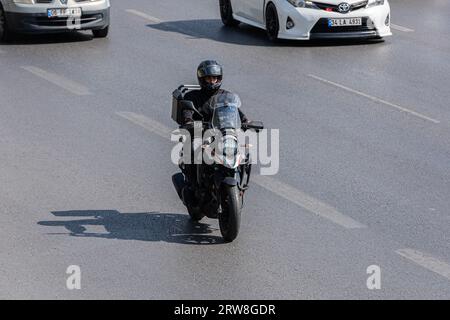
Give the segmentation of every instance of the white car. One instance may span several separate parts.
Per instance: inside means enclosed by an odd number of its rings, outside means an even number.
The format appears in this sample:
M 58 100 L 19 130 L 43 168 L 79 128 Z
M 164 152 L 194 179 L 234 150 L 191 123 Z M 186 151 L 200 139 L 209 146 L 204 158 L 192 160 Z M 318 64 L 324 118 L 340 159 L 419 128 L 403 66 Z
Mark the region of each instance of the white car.
M 106 37 L 108 33 L 110 21 L 110 0 L 0 0 L 0 41 L 11 37 L 12 33 L 38 33 L 61 32 L 77 30 L 92 30 L 95 37 Z
M 390 28 L 390 7 L 387 0 L 322 0 L 314 1 L 292 0 L 220 0 L 220 12 L 223 23 L 227 26 L 235 26 L 242 22 L 266 30 L 269 39 L 273 41 L 279 39 L 302 40 L 332 38 L 380 38 L 392 35 Z

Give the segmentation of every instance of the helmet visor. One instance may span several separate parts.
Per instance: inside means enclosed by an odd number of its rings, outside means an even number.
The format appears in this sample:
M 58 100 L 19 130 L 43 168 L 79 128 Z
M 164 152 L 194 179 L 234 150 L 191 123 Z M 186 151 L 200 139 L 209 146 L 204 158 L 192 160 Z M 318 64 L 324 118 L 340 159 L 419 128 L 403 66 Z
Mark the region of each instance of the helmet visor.
M 209 65 L 211 66 L 206 66 L 199 69 L 198 72 L 198 76 L 199 78 L 203 78 L 207 76 L 211 76 L 220 77 L 222 76 L 222 69 L 220 66 L 216 65 Z

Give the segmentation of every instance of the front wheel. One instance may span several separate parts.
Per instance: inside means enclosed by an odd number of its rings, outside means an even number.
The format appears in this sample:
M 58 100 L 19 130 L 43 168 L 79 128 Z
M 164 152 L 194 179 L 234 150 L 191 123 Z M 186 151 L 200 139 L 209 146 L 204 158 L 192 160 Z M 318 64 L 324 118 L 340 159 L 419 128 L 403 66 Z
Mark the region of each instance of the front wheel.
M 240 22 L 234 19 L 233 16 L 233 12 L 230 0 L 221 0 L 219 1 L 220 9 L 221 19 L 224 25 L 233 27 L 239 25 Z
M 277 42 L 278 38 L 279 30 L 279 23 L 277 10 L 274 4 L 270 3 L 267 7 L 266 12 L 266 29 L 267 35 L 270 41 L 275 42 Z
M 95 38 L 106 38 L 108 36 L 109 30 L 109 26 L 102 29 L 92 30 L 92 32 Z
M 0 2 L 0 42 L 11 40 L 11 33 L 7 26 L 6 17 L 4 10 Z
M 222 209 L 219 215 L 219 223 L 220 229 L 222 236 L 226 242 L 232 242 L 237 236 L 239 232 L 241 216 L 241 205 L 240 194 L 237 186 L 232 186 L 224 185 L 222 191 Z

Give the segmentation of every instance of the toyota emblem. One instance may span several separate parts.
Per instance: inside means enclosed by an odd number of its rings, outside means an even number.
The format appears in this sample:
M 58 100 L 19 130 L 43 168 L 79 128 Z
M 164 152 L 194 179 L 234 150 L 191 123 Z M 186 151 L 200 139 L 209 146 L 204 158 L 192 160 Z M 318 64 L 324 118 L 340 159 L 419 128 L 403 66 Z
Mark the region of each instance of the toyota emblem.
M 349 12 L 351 8 L 350 4 L 346 3 L 342 3 L 338 5 L 338 11 L 341 13 L 347 13 Z

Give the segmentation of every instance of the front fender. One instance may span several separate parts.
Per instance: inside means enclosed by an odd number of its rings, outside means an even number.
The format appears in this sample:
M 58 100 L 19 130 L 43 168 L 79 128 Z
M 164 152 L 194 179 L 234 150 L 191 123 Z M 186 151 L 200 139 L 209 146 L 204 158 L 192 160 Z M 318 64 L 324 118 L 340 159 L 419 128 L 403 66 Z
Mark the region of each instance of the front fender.
M 220 189 L 221 185 L 225 184 L 226 185 L 230 186 L 234 186 L 238 185 L 238 181 L 236 178 L 232 177 L 228 177 L 224 176 L 222 172 L 218 171 L 216 171 L 214 177 L 214 182 L 217 189 Z
M 227 177 L 223 179 L 222 184 L 224 184 L 230 186 L 234 186 L 238 185 L 238 181 L 234 178 L 230 177 Z

